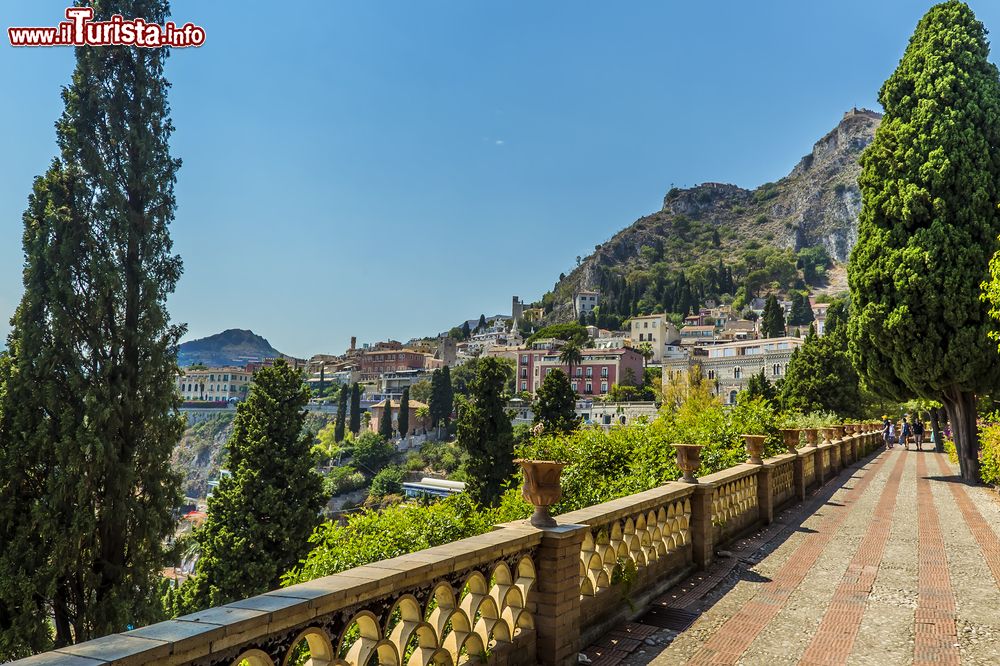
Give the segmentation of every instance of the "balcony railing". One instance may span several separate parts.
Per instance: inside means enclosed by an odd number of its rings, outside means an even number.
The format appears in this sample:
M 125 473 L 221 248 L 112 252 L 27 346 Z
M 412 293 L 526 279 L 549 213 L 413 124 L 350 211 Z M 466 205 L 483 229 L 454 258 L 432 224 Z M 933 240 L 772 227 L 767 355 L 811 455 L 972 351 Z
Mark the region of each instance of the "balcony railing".
M 524 521 L 499 525 L 492 532 L 361 567 L 150 626 L 64 648 L 17 662 L 24 666 L 45 664 L 219 666 L 284 666 L 303 642 L 308 643 L 312 666 L 490 663 L 512 665 L 576 663 L 577 652 L 617 623 L 641 613 L 645 604 L 694 570 L 708 566 L 717 548 L 771 522 L 776 509 L 801 499 L 839 470 L 881 448 L 877 430 L 869 428 L 864 433 L 841 436 L 754 464 L 742 464 L 698 479 L 698 483 L 677 482 L 558 516 L 558 527 L 539 529 Z

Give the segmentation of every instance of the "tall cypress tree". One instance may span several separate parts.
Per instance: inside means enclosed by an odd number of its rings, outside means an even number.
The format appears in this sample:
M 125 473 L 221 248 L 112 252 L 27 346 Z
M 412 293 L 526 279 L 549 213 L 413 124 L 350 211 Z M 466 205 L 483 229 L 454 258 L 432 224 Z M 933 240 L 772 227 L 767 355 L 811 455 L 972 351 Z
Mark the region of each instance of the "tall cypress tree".
M 884 396 L 902 400 L 916 396 L 942 401 L 952 424 L 963 478 L 969 482 L 979 478 L 976 394 L 992 390 L 1000 383 L 1000 357 L 987 335 L 991 327 L 986 304 L 980 300 L 981 283 L 989 279 L 989 261 L 996 249 L 1000 223 L 1000 79 L 997 69 L 988 59 L 989 49 L 984 28 L 966 4 L 954 0 L 933 6 L 919 22 L 897 68 L 879 91 L 885 114 L 873 140 L 862 155 L 859 181 L 862 197 L 857 241 L 847 270 L 854 313 L 849 328 L 851 358 L 869 386 Z
M 341 387 L 339 396 L 338 407 L 335 423 L 334 438 L 337 443 L 343 441 L 345 433 L 346 416 L 348 400 L 348 395 L 351 390 L 349 384 L 345 384 Z
M 468 488 L 472 497 L 482 504 L 494 506 L 498 503 L 505 484 L 514 473 L 513 454 L 513 431 L 510 418 L 506 411 L 507 402 L 506 387 L 512 370 L 502 359 L 491 357 L 478 359 L 476 375 L 470 385 L 471 393 L 469 402 L 462 409 L 457 422 L 457 444 L 471 456 L 466 466 L 468 474 Z
M 308 538 L 319 521 L 319 510 L 323 504 L 322 481 L 314 470 L 310 450 L 312 434 L 302 432 L 309 395 L 299 371 L 279 359 L 274 366 L 257 371 L 247 400 L 238 405 L 227 447 L 225 466 L 231 474 L 221 478 L 219 488 L 209 500 L 208 517 L 198 536 L 201 546 L 201 555 L 194 575 L 182 589 L 183 603 L 187 612 L 255 595 L 280 586 L 280 577 L 294 566 L 309 550 Z
M 359 383 L 355 382 L 352 386 L 351 391 L 350 413 L 349 422 L 349 429 L 352 434 L 356 435 L 360 432 L 361 426 L 361 391 Z
M 765 338 L 773 338 L 785 336 L 785 323 L 783 310 L 778 303 L 774 294 L 770 294 L 766 300 L 761 325 L 761 330 Z
M 450 369 L 446 364 L 442 369 L 441 373 L 442 395 L 442 410 L 441 417 L 447 424 L 450 420 L 451 415 L 454 410 L 454 387 L 452 383 Z
M 165 303 L 181 273 L 181 260 L 173 254 L 168 229 L 175 210 L 174 184 L 179 162 L 169 155 L 170 121 L 163 67 L 167 50 L 120 47 L 78 48 L 72 82 L 63 92 L 65 109 L 56 126 L 61 158 L 37 184 L 25 216 L 25 294 L 11 324 L 7 419 L 13 425 L 0 442 L 1 469 L 30 450 L 37 464 L 18 478 L 19 492 L 0 498 L 0 511 L 19 516 L 13 529 L 32 528 L 43 558 L 37 571 L 46 583 L 31 586 L 28 602 L 9 606 L 9 583 L 0 594 L 0 645 L 24 647 L 38 636 L 28 626 L 39 601 L 50 608 L 57 646 L 82 641 L 155 618 L 157 580 L 165 558 L 163 543 L 174 527 L 171 511 L 179 500 L 178 483 L 168 461 L 184 425 L 177 415 L 176 347 L 184 327 L 170 325 Z M 162 23 L 170 12 L 166 0 L 94 0 L 95 20 L 109 20 L 112 14 L 143 17 L 151 23 Z M 0 534 L 0 568 L 38 556 L 38 551 L 13 552 L 20 544 Z M 22 564 L 0 572 L 3 581 L 24 572 Z
M 392 403 L 391 399 L 387 398 L 384 401 L 384 406 L 383 415 L 379 422 L 379 434 L 387 441 L 391 440 L 393 435 L 394 429 L 392 423 Z
M 431 393 L 429 401 L 429 407 L 431 422 L 433 426 L 437 426 L 440 421 L 444 418 L 444 401 L 445 399 L 442 374 L 444 372 L 440 369 L 436 369 L 432 372 L 431 381 Z
M 404 437 L 409 433 L 409 388 L 404 388 L 401 396 L 398 420 L 398 430 L 401 436 Z

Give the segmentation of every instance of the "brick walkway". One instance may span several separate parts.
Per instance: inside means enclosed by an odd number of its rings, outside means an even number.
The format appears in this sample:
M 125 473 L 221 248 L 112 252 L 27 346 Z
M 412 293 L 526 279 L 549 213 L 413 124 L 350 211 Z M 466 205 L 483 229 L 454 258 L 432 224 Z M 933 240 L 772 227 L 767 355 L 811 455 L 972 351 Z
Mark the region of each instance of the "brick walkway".
M 957 472 L 941 454 L 893 449 L 844 472 L 803 503 L 782 512 L 771 526 L 732 546 L 733 557 L 717 559 L 711 568 L 677 587 L 657 602 L 663 608 L 680 608 L 698 615 L 693 624 L 679 632 L 634 622 L 619 628 L 585 651 L 597 665 L 626 666 L 681 664 L 827 664 L 1000 664 L 1000 498 L 990 490 L 957 484 Z

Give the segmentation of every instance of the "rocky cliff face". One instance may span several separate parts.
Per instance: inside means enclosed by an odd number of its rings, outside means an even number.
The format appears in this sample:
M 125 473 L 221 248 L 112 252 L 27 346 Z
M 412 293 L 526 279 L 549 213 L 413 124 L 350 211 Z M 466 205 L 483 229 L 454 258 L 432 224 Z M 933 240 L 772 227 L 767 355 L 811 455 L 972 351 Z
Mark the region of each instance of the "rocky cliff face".
M 857 182 L 860 154 L 873 138 L 882 115 L 873 111 L 853 109 L 845 114 L 838 125 L 815 143 L 810 153 L 804 156 L 787 176 L 774 183 L 767 183 L 752 191 L 724 183 L 705 183 L 689 189 L 673 189 L 667 193 L 661 210 L 640 219 L 597 248 L 581 265 L 556 286 L 557 302 L 551 319 L 566 319 L 572 316 L 572 307 L 566 303 L 567 295 L 580 288 L 596 288 L 598 268 L 616 268 L 622 271 L 644 264 L 639 250 L 644 246 L 666 241 L 682 233 L 688 220 L 696 220 L 710 224 L 722 232 L 721 247 L 734 251 L 752 241 L 795 250 L 821 245 L 836 262 L 845 263 L 857 238 L 857 218 L 862 204 Z M 681 262 L 685 257 L 672 257 Z

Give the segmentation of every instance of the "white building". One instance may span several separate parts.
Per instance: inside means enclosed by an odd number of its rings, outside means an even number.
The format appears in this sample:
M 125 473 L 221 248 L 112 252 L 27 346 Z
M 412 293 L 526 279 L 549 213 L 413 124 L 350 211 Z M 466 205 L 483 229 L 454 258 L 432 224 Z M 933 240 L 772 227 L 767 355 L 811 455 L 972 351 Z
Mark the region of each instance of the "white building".
M 596 291 L 581 290 L 575 294 L 574 298 L 575 314 L 578 319 L 581 314 L 590 314 L 595 308 L 599 306 L 600 300 L 600 293 Z

